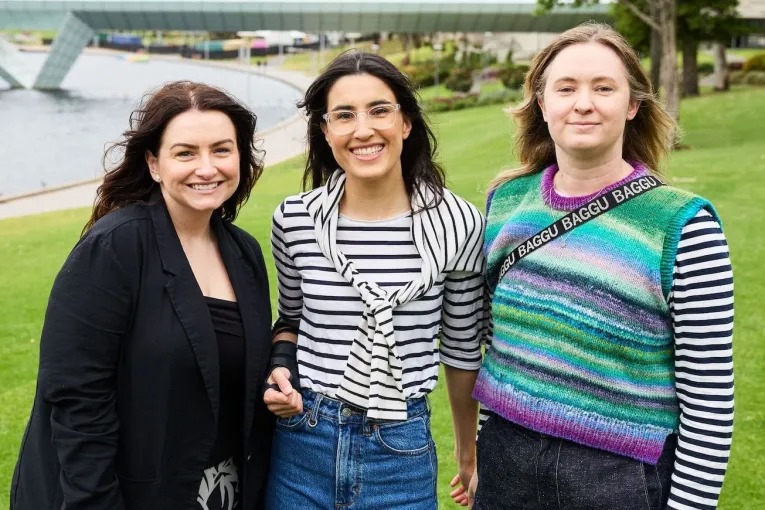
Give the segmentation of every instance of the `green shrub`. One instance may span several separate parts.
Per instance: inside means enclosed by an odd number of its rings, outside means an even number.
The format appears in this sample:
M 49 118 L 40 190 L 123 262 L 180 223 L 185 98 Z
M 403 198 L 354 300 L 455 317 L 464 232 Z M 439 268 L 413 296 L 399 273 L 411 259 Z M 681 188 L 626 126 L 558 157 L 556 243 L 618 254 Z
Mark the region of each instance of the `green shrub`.
M 745 71 L 765 71 L 765 53 L 759 53 L 752 56 L 745 61 L 742 68 Z
M 432 100 L 423 103 L 423 108 L 429 113 L 436 113 L 450 111 L 451 109 L 451 103 L 443 101 L 436 101 Z
M 739 70 L 735 70 L 737 71 L 731 71 L 729 74 L 729 80 L 731 84 L 735 84 L 738 85 L 743 84 L 743 79 L 746 74 L 746 72 Z
M 448 49 L 452 44 L 447 43 L 444 47 L 448 50 L 442 52 L 439 58 L 440 65 L 444 65 L 450 69 L 456 65 L 456 51 L 454 48 Z
M 450 90 L 457 92 L 461 92 L 465 93 L 469 92 L 473 84 L 472 69 L 461 67 L 454 67 L 450 72 L 444 83 L 445 87 Z
M 492 105 L 490 104 L 514 103 L 519 102 L 522 98 L 522 92 L 518 90 L 510 90 L 507 89 L 480 95 L 477 102 L 477 106 Z
M 519 89 L 523 84 L 525 75 L 529 68 L 527 65 L 516 65 L 511 67 L 507 67 L 499 71 L 499 77 L 505 87 L 509 89 Z
M 484 57 L 483 53 L 467 51 L 462 53 L 462 58 L 460 63 L 460 67 L 469 69 L 473 70 L 482 69 L 484 62 Z
M 730 82 L 731 84 L 742 85 L 750 85 L 761 86 L 765 85 L 765 71 L 732 71 L 729 76 Z
M 480 96 L 476 94 L 472 94 L 460 98 L 456 100 L 453 104 L 453 109 L 456 110 L 471 108 L 475 107 L 479 105 L 479 100 Z
M 709 75 L 714 73 L 714 63 L 710 62 L 702 62 L 697 64 L 697 71 L 699 75 L 704 76 Z
M 518 102 L 521 98 L 521 92 L 506 89 L 486 94 L 476 95 L 455 94 L 455 96 L 435 98 L 422 103 L 423 109 L 429 113 L 433 113 L 458 110 L 480 106 L 496 104 L 509 104 Z
M 754 70 L 746 73 L 744 77 L 743 83 L 748 85 L 765 86 L 765 70 Z
M 410 64 L 400 66 L 400 70 L 410 78 L 417 87 L 429 87 L 435 85 L 435 66 L 434 62 L 422 62 L 424 63 Z M 439 81 L 443 81 L 447 79 L 453 64 L 448 61 L 439 64 L 438 74 L 439 76 Z

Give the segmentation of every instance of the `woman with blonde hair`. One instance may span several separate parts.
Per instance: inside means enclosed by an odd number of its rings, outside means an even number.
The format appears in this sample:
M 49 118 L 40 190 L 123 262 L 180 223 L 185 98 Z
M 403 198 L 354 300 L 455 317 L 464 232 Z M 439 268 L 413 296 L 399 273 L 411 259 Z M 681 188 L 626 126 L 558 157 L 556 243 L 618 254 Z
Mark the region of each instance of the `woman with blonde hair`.
M 476 509 L 533 508 L 639 509 L 716 507 L 730 451 L 733 411 L 732 335 L 733 313 L 732 276 L 727 246 L 716 211 L 706 199 L 661 183 L 658 172 L 674 141 L 676 126 L 655 98 L 637 55 L 620 35 L 608 26 L 586 23 L 562 33 L 535 57 L 524 83 L 524 101 L 511 112 L 518 125 L 517 146 L 522 167 L 502 174 L 494 181 L 488 198 L 486 235 L 487 281 L 491 295 L 492 337 L 473 394 L 488 414 L 478 439 L 477 469 L 470 491 Z

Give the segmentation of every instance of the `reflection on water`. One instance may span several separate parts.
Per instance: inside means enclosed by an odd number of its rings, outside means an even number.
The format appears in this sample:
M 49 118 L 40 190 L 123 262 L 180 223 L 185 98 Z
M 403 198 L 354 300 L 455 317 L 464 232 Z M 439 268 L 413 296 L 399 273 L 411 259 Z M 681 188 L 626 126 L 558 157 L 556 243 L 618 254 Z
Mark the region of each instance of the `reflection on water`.
M 100 176 L 103 172 L 101 161 L 105 146 L 117 140 L 128 125 L 129 115 L 144 93 L 168 81 L 186 79 L 208 83 L 225 89 L 250 105 L 258 116 L 258 130 L 263 130 L 295 114 L 295 101 L 301 96 L 298 91 L 279 81 L 222 67 L 195 64 L 187 61 L 152 58 L 147 62 L 129 62 L 119 55 L 81 55 L 58 91 L 12 90 L 0 79 L 0 194 L 8 195 Z M 41 65 L 46 55 L 24 53 L 23 57 L 35 65 Z

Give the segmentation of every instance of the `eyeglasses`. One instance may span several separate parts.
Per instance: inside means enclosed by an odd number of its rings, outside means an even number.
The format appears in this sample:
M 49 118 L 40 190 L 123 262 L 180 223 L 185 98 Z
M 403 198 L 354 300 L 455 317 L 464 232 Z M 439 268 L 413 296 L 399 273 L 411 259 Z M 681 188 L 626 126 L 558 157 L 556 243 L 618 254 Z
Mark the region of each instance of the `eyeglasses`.
M 338 110 L 329 112 L 322 115 L 322 117 L 327 123 L 331 131 L 338 135 L 346 135 L 352 133 L 356 129 L 359 116 L 365 116 L 368 126 L 373 129 L 380 130 L 387 129 L 394 125 L 396 118 L 396 113 L 400 108 L 400 104 L 381 104 L 372 107 L 367 112 L 356 112 L 348 110 Z

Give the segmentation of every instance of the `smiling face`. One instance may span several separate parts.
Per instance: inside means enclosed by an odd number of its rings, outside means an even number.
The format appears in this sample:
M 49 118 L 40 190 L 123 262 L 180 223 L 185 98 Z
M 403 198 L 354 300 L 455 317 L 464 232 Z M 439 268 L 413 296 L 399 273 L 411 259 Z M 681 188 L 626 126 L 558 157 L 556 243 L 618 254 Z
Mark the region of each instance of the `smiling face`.
M 207 111 L 189 110 L 174 117 L 167 125 L 163 133 L 158 154 L 146 153 L 146 160 L 153 178 L 160 183 L 161 190 L 171 216 L 175 220 L 190 220 L 201 217 L 208 217 L 233 195 L 239 184 L 240 172 L 240 158 L 236 141 L 236 129 L 228 116 L 220 111 Z
M 326 123 L 322 123 L 322 129 L 336 161 L 344 171 L 349 185 L 358 184 L 366 185 L 403 179 L 401 161 L 403 142 L 409 135 L 412 126 L 401 111 L 393 111 L 395 118 L 391 126 L 384 129 L 376 129 L 371 126 L 366 115 L 357 115 L 356 129 L 347 134 L 338 135 L 329 128 Z M 367 112 L 375 106 L 396 104 L 397 100 L 391 89 L 380 79 L 369 74 L 358 74 L 341 77 L 333 84 L 327 95 L 327 112 L 331 113 L 339 111 Z
M 538 101 L 555 147 L 559 162 L 563 158 L 584 161 L 603 161 L 621 157 L 624 131 L 626 122 L 633 119 L 637 112 L 639 103 L 631 100 L 626 69 L 616 53 L 605 45 L 597 43 L 573 44 L 560 51 L 546 69 L 546 81 L 542 96 Z

